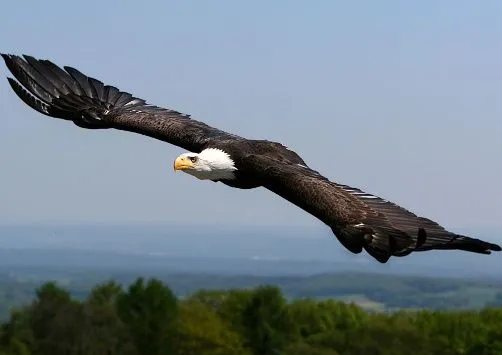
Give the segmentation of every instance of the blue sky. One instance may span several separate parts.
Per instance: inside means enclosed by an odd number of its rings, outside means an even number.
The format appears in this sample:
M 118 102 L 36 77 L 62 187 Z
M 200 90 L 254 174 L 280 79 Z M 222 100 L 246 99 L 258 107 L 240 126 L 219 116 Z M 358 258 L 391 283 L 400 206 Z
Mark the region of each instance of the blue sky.
M 0 24 L 0 51 L 48 58 L 60 65 L 68 65 L 158 105 L 172 107 L 216 127 L 252 138 L 277 140 L 298 151 L 310 165 L 331 179 L 361 188 L 391 200 L 452 228 L 502 228 L 502 160 L 502 64 L 500 2 L 446 1 L 313 1 L 151 1 L 146 5 L 124 1 L 55 1 L 34 3 L 26 0 L 4 4 Z M 241 191 L 172 172 L 172 161 L 183 150 L 152 139 L 119 131 L 92 131 L 40 115 L 26 106 L 13 94 L 6 80 L 0 84 L 0 223 L 131 223 L 320 226 L 320 222 L 264 189 Z M 2 63 L 0 73 L 4 77 L 9 73 Z

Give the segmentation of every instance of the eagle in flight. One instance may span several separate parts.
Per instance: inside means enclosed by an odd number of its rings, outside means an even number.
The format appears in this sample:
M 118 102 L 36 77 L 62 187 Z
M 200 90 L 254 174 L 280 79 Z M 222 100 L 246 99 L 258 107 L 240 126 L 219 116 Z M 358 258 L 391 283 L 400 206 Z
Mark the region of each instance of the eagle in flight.
M 436 222 L 417 215 L 391 202 L 356 188 L 341 184 L 330 180 L 308 166 L 298 154 L 279 143 L 266 140 L 252 140 L 217 129 L 172 109 L 149 105 L 146 101 L 86 75 L 74 68 L 66 66 L 60 67 L 48 60 L 40 60 L 28 55 L 21 56 L 1 54 L 14 78 L 8 78 L 11 88 L 23 102 L 35 110 L 45 115 L 71 121 L 77 126 L 89 129 L 115 129 L 132 132 L 152 137 L 180 147 L 188 151 L 174 159 L 174 169 L 182 171 L 199 179 L 220 182 L 231 187 L 245 189 L 263 187 L 282 197 L 328 225 L 342 245 L 353 253 L 361 253 L 363 249 L 380 263 L 386 263 L 391 256 L 403 257 L 413 252 L 437 249 L 450 250 L 460 250 L 482 254 L 502 250 L 499 245 L 447 231 Z

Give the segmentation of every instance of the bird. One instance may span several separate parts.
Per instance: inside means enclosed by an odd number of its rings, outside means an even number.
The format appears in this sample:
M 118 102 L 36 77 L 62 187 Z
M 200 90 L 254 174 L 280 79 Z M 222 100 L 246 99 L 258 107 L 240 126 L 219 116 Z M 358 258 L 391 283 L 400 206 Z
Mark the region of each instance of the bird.
M 210 126 L 174 109 L 153 105 L 124 91 L 93 78 L 70 66 L 59 66 L 46 59 L 38 59 L 29 55 L 1 54 L 11 75 L 7 79 L 14 93 L 28 106 L 44 115 L 73 122 L 76 126 L 87 129 L 112 129 L 144 135 L 180 147 L 187 151 L 174 159 L 173 170 L 186 173 L 198 179 L 219 182 L 232 188 L 243 189 L 265 188 L 313 216 L 329 227 L 342 246 L 352 253 L 358 254 L 364 251 L 380 263 L 387 263 L 391 257 L 403 257 L 415 252 L 435 250 L 457 250 L 489 255 L 493 251 L 502 251 L 499 245 L 449 231 L 433 220 L 418 215 L 390 201 L 357 188 L 330 180 L 312 168 L 295 152 L 279 142 L 256 139 L 249 139 Z

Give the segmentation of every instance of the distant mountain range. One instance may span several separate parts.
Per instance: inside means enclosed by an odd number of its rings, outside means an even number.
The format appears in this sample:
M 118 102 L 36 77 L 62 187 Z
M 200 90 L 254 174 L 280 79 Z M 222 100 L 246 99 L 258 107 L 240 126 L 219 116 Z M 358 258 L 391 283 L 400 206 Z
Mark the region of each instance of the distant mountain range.
M 10 267 L 37 266 L 56 268 L 70 268 L 131 270 L 135 268 L 181 272 L 208 272 L 222 274 L 252 274 L 264 276 L 283 275 L 306 275 L 342 271 L 375 272 L 410 275 L 460 277 L 502 277 L 502 254 L 487 256 L 451 251 L 439 251 L 419 253 L 403 258 L 395 258 L 383 265 L 376 262 L 364 253 L 354 255 L 346 251 L 331 234 L 329 230 L 321 229 L 255 228 L 183 227 L 95 226 L 0 226 L 0 268 L 6 270 Z M 496 240 L 486 235 L 478 235 L 489 240 Z

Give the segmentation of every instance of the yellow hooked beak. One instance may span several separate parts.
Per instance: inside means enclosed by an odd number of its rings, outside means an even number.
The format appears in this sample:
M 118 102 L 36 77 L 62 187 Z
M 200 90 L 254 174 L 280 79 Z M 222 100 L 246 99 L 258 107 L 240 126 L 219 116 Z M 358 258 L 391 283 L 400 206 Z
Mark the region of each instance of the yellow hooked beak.
M 174 162 L 174 171 L 180 170 L 184 170 L 188 169 L 193 168 L 193 164 L 191 160 L 187 157 L 183 156 L 179 156 Z

